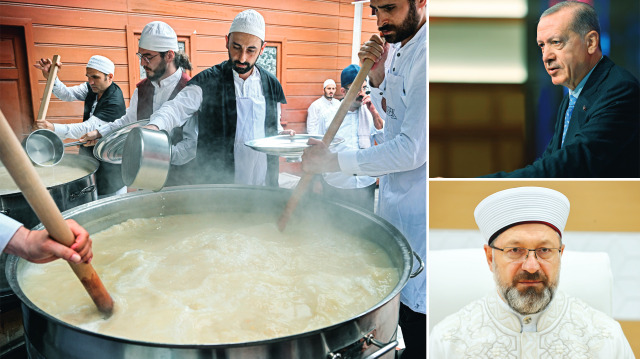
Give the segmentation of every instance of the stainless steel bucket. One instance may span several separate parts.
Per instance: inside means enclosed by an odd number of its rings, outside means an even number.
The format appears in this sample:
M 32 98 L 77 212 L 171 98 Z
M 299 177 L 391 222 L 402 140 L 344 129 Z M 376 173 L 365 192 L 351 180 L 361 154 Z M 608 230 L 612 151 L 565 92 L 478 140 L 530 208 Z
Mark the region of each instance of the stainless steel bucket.
M 393 290 L 372 307 L 350 319 L 319 329 L 295 335 L 245 343 L 200 345 L 179 345 L 167 343 L 152 343 L 116 338 L 87 331 L 58 320 L 36 307 L 22 292 L 17 279 L 23 260 L 13 256 L 8 260 L 7 275 L 11 286 L 22 302 L 27 347 L 31 357 L 55 359 L 62 358 L 219 358 L 323 358 L 393 358 L 398 320 L 400 291 L 416 270 L 412 268 L 416 262 L 409 244 L 399 231 L 387 222 L 371 213 L 347 206 L 310 197 L 301 201 L 291 222 L 323 220 L 340 230 L 376 243 L 385 250 L 399 274 L 399 279 Z M 78 207 L 64 213 L 65 218 L 73 218 L 93 233 L 131 218 L 141 218 L 164 215 L 211 212 L 240 213 L 262 213 L 272 215 L 275 223 L 291 194 L 289 190 L 258 187 L 223 185 L 171 187 L 160 192 L 139 191 L 116 197 L 108 198 Z
M 140 127 L 136 127 L 131 130 L 127 136 L 124 146 L 122 161 L 122 178 L 125 185 L 139 189 L 146 189 L 157 191 L 163 188 L 166 181 L 170 166 L 171 154 L 171 141 L 167 132 L 163 131 L 156 131 Z

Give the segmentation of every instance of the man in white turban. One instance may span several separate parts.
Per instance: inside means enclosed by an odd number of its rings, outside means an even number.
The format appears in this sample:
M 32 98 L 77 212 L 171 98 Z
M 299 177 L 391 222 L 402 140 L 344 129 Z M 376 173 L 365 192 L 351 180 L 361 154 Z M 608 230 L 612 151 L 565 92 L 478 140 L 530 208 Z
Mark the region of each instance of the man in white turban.
M 321 115 L 330 109 L 335 109 L 334 112 L 339 108 L 340 102 L 334 98 L 336 91 L 336 82 L 332 79 L 327 79 L 323 84 L 323 96 L 315 100 L 308 108 L 307 121 L 307 134 L 319 134 L 319 120 Z
M 117 84 L 113 81 L 115 68 L 114 62 L 103 56 L 95 55 L 90 58 L 86 68 L 87 82 L 73 87 L 68 87 L 57 78 L 54 83 L 53 94 L 63 101 L 84 101 L 83 122 L 74 124 L 54 124 L 45 120 L 37 121 L 36 127 L 54 131 L 62 138 L 69 138 L 78 139 L 88 131 L 117 119 L 125 114 L 125 104 L 122 91 Z M 127 192 L 121 177 L 120 165 L 101 162 L 96 175 L 97 192 L 100 197 L 118 194 Z M 42 71 L 44 77 L 48 79 L 49 71 L 52 65 L 51 59 L 42 58 L 34 66 Z M 92 149 L 81 145 L 80 150 L 81 154 L 93 157 Z M 56 65 L 62 67 L 61 62 Z
M 497 192 L 484 199 L 475 209 L 475 219 L 482 234 L 488 243 L 484 248 L 489 268 L 493 273 L 497 289 L 496 293 L 473 302 L 436 325 L 430 335 L 430 358 L 544 358 L 550 357 L 616 358 L 627 359 L 635 357 L 618 323 L 603 313 L 592 308 L 582 301 L 557 290 L 563 251 L 562 237 L 569 213 L 570 206 L 569 201 L 563 194 L 547 188 L 533 187 L 519 187 Z
M 146 78 L 138 83 L 132 95 L 125 115 L 110 123 L 105 123 L 80 138 L 93 144 L 98 139 L 109 134 L 123 126 L 141 120 L 147 119 L 166 102 L 172 100 L 187 84 L 191 78 L 185 70 L 192 70 L 190 60 L 179 48 L 176 32 L 166 23 L 159 21 L 154 21 L 144 26 L 139 40 L 138 55 L 140 62 L 146 73 Z M 197 138 L 197 118 L 191 116 L 183 126 L 175 128 L 172 132 L 171 166 L 165 186 L 186 184 L 190 181 L 183 176 L 186 169 L 184 165 L 190 162 L 195 157 Z
M 229 59 L 197 74 L 177 96 L 152 114 L 148 128 L 166 130 L 184 125 L 191 116 L 198 112 L 198 134 L 197 149 L 193 177 L 193 183 L 229 183 L 278 186 L 279 159 L 254 150 L 244 145 L 245 141 L 276 135 L 283 130 L 280 122 L 281 104 L 286 102 L 283 90 L 276 77 L 255 64 L 265 47 L 265 21 L 259 13 L 253 10 L 247 10 L 238 14 L 234 19 L 228 34 L 225 38 Z

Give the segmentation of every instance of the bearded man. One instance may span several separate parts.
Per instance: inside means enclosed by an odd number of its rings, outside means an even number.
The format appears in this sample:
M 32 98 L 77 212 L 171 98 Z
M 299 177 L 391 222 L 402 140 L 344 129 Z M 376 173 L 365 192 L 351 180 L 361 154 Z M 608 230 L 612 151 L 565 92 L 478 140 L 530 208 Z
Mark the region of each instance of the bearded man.
M 488 242 L 484 247 L 486 258 L 490 269 L 493 273 L 497 289 L 496 293 L 471 303 L 436 325 L 430 335 L 430 358 L 550 358 L 555 357 L 608 358 L 635 358 L 619 324 L 607 315 L 592 308 L 582 301 L 557 290 L 563 251 L 562 237 L 570 209 L 569 200 L 561 193 L 551 189 L 536 187 L 519 187 L 497 192 L 484 199 L 476 208 L 474 213 L 479 229 Z
M 277 156 L 270 156 L 247 147 L 244 143 L 253 139 L 276 135 L 283 129 L 280 123 L 281 104 L 286 103 L 284 92 L 277 78 L 256 64 L 265 47 L 265 22 L 263 16 L 253 10 L 246 10 L 236 16 L 225 39 L 230 59 L 201 72 L 193 78 L 174 100 L 168 102 L 152 115 L 148 128 L 163 130 L 167 130 L 184 125 L 186 121 L 197 113 L 198 117 L 198 135 L 196 156 L 192 175 L 194 183 L 220 184 L 225 183 L 278 186 L 279 160 Z
M 192 69 L 189 59 L 179 48 L 176 32 L 166 23 L 159 21 L 154 21 L 145 25 L 141 33 L 137 54 L 146 74 L 146 78 L 139 82 L 136 86 L 125 114 L 113 122 L 100 124 L 81 137 L 89 145 L 95 144 L 96 140 L 111 133 L 125 125 L 141 120 L 147 119 L 166 102 L 172 100 L 187 84 L 191 78 L 186 71 Z M 197 117 L 189 117 L 183 126 L 175 128 L 172 132 L 171 168 L 165 186 L 190 183 L 185 173 L 189 169 L 185 165 L 195 158 L 197 138 Z
M 335 113 L 340 106 L 340 102 L 334 98 L 336 91 L 336 82 L 332 79 L 326 79 L 323 84 L 323 96 L 314 101 L 308 108 L 307 123 L 307 134 L 318 134 L 320 123 L 320 116 L 324 114 L 326 111 L 331 110 Z

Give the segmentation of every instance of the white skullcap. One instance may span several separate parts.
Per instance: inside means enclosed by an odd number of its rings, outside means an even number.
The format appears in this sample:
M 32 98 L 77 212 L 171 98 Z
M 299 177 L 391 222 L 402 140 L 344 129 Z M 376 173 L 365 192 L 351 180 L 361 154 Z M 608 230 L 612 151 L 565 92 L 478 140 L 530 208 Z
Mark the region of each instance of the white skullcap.
M 174 30 L 166 23 L 159 21 L 153 21 L 146 25 L 142 31 L 139 42 L 139 47 L 145 49 L 158 52 L 165 52 L 171 50 L 175 52 L 179 51 L 177 36 Z
M 229 33 L 240 32 L 250 34 L 255 36 L 259 38 L 263 41 L 265 40 L 265 23 L 264 19 L 261 14 L 254 10 L 250 10 L 243 11 L 236 15 L 234 19 L 230 28 Z
M 115 66 L 113 62 L 107 58 L 103 56 L 97 55 L 93 55 L 90 59 L 86 67 L 94 69 L 106 74 L 114 74 Z
M 324 81 L 323 85 L 323 89 L 327 87 L 329 85 L 337 86 L 336 85 L 336 84 L 334 80 L 332 79 L 328 79 Z
M 559 192 L 551 189 L 539 187 L 519 187 L 505 190 L 492 194 L 480 202 L 474 212 L 476 222 L 483 236 L 490 245 L 494 235 L 504 229 L 516 224 L 532 222 L 547 224 L 562 236 L 568 217 L 570 209 L 570 203 L 566 196 Z

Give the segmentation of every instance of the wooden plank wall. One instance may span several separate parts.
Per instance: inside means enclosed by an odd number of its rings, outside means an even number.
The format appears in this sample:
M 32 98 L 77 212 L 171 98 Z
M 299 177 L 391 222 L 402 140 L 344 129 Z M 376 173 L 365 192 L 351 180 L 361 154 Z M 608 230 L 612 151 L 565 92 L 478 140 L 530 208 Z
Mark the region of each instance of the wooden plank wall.
M 179 35 L 191 38 L 191 55 L 196 73 L 227 59 L 224 38 L 235 15 L 248 7 L 243 0 L 194 1 L 162 0 L 121 0 L 99 1 L 69 0 L 60 1 L 44 0 L 1 0 L 0 5 L 0 17 L 31 19 L 34 40 L 26 45 L 31 49 L 32 61 L 60 53 L 63 65 L 58 77 L 68 85 L 76 85 L 85 81 L 85 64 L 92 55 L 99 54 L 108 57 L 116 64 L 115 81 L 122 88 L 127 103 L 133 88 L 129 74 L 129 67 L 136 72 L 139 64 L 134 54 L 137 50 L 137 43 L 127 39 L 127 30 L 139 33 L 146 23 L 156 20 L 167 22 Z M 288 103 L 283 109 L 283 123 L 299 132 L 306 132 L 306 110 L 313 101 L 322 95 L 322 82 L 330 77 L 338 82 L 341 69 L 350 64 L 354 6 L 350 0 L 273 0 L 251 4 L 265 17 L 267 42 L 274 39 L 283 43 L 283 73 L 281 77 Z M 52 99 L 47 117 L 56 123 L 71 123 L 81 121 L 83 105 L 80 101 L 70 103 Z M 31 96 L 37 111 L 46 81 L 38 70 L 31 66 L 31 75 L 37 79 L 37 85 Z M 362 37 L 363 41 L 376 31 L 376 21 L 365 3 Z M 128 40 L 133 48 L 127 48 Z

